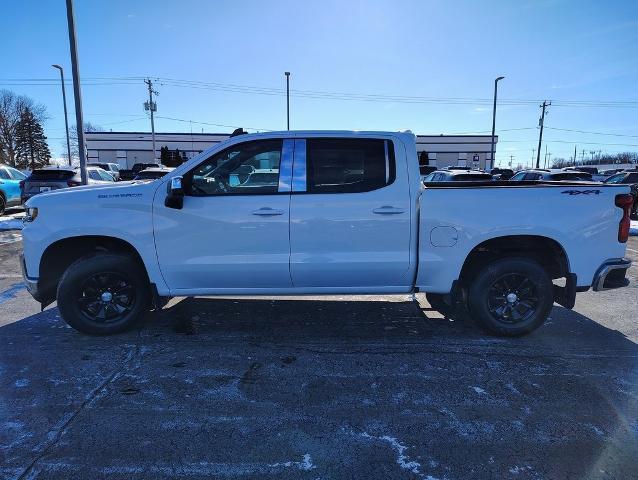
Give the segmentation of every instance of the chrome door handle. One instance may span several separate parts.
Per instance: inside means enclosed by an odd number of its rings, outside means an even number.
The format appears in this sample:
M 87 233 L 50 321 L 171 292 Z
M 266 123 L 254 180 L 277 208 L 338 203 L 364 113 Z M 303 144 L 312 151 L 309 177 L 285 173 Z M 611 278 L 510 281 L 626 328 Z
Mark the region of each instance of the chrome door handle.
M 285 211 L 277 209 L 273 209 L 269 207 L 265 207 L 259 209 L 252 212 L 253 215 L 264 216 L 270 216 L 283 215 Z
M 400 214 L 404 213 L 404 210 L 402 209 L 390 206 L 384 206 L 377 208 L 373 209 L 373 213 L 378 214 L 390 215 L 395 214 Z

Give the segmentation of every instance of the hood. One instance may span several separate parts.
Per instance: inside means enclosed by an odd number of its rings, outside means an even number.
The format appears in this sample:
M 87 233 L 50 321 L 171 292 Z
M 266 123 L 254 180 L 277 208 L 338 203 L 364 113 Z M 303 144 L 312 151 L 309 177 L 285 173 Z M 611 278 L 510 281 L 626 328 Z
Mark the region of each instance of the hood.
M 61 189 L 36 195 L 28 200 L 25 204 L 26 207 L 37 207 L 44 204 L 59 204 L 72 203 L 76 204 L 80 202 L 87 204 L 93 203 L 97 204 L 99 200 L 105 199 L 132 198 L 140 198 L 152 194 L 158 185 L 158 182 L 127 181 L 125 182 L 116 182 L 105 184 L 96 184 L 86 185 Z

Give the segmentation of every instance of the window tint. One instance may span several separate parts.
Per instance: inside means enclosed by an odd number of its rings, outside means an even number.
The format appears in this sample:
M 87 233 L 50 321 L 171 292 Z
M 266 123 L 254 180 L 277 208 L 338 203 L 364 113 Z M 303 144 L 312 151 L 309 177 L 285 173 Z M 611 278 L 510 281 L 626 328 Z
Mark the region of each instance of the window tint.
M 487 174 L 486 175 L 476 174 L 460 174 L 462 175 L 457 175 L 453 176 L 453 181 L 491 181 L 492 179 L 491 175 Z
M 378 139 L 342 139 L 315 138 L 307 140 L 307 191 L 311 193 L 350 193 L 365 192 L 384 187 L 394 181 L 395 173 L 394 148 L 392 142 L 387 141 L 387 158 L 386 154 L 386 141 Z
M 0 179 L 4 179 L 8 180 L 12 178 L 11 177 L 8 172 L 5 168 L 0 168 Z
M 248 194 L 265 194 L 278 193 L 279 167 L 281 158 L 282 140 L 267 140 L 242 143 L 233 146 L 214 155 L 199 165 L 185 178 L 187 191 L 193 196 Z
M 61 180 L 66 180 L 71 178 L 75 176 L 75 172 L 71 170 L 45 169 L 35 169 L 31 174 L 29 178 L 31 180 L 38 181 Z
M 632 173 L 628 175 L 626 182 L 629 183 L 638 183 L 638 173 Z
M 97 171 L 98 170 L 90 169 L 92 170 L 88 170 L 89 177 L 94 180 L 102 180 L 100 176 Z
M 527 173 L 525 176 L 525 180 L 538 180 L 542 178 L 542 174 L 538 173 Z
M 522 181 L 526 174 L 526 172 L 522 171 L 524 172 L 519 172 L 513 176 L 512 176 L 510 180 L 515 181 Z

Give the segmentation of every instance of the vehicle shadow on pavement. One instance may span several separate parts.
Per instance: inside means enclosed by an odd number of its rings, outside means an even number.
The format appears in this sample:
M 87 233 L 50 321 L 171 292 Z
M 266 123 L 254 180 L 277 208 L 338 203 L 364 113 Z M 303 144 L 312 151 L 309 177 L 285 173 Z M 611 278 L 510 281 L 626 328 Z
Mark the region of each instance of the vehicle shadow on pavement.
M 148 316 L 145 323 L 146 335 L 160 335 L 181 334 L 257 340 L 272 342 L 297 341 L 303 342 L 367 344 L 371 342 L 390 342 L 395 341 L 421 343 L 431 341 L 447 343 L 465 342 L 471 344 L 502 344 L 555 348 L 561 351 L 587 349 L 637 352 L 638 345 L 617 330 L 610 329 L 574 311 L 555 305 L 546 323 L 532 334 L 518 338 L 496 337 L 479 328 L 467 314 L 447 318 L 431 308 L 423 298 L 418 301 L 393 299 L 388 301 L 372 300 L 279 299 L 275 300 L 253 299 L 230 299 L 188 298 L 173 306 Z
M 187 299 L 147 317 L 137 330 L 109 337 L 84 336 L 66 326 L 55 308 L 0 328 L 3 347 L 0 351 L 0 478 L 226 478 L 364 478 L 368 479 L 437 478 L 638 478 L 638 346 L 627 337 L 571 310 L 555 307 L 546 325 L 527 337 L 512 339 L 489 337 L 469 320 L 449 321 L 422 304 L 395 297 L 389 301 L 324 299 Z

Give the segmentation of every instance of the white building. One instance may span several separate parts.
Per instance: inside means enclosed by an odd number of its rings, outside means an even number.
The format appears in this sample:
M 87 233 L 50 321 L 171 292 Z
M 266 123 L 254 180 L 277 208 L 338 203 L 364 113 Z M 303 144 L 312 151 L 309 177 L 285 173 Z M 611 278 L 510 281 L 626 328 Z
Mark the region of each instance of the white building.
M 417 150 L 421 155 L 421 164 L 426 157 L 422 152 L 426 152 L 429 163 L 440 168 L 457 165 L 483 169 L 490 169 L 492 165 L 490 153 L 491 147 L 491 135 L 417 135 Z M 121 168 L 130 168 L 136 163 L 153 163 L 152 138 L 150 132 L 86 132 L 85 136 L 89 162 L 107 162 L 118 163 Z M 185 158 L 191 158 L 206 149 L 228 138 L 229 133 L 155 133 L 157 157 L 161 147 L 167 146 L 170 151 L 178 149 Z M 495 136 L 495 145 L 499 137 Z

